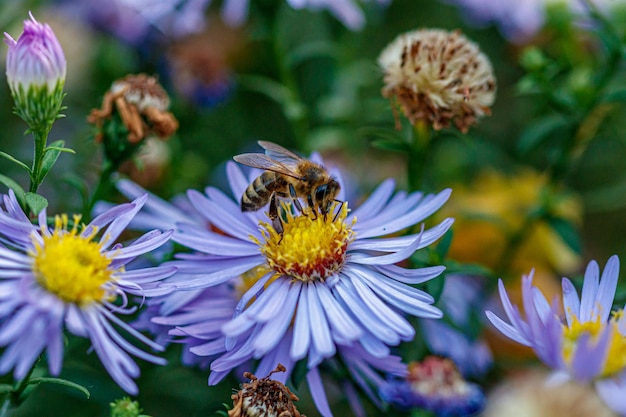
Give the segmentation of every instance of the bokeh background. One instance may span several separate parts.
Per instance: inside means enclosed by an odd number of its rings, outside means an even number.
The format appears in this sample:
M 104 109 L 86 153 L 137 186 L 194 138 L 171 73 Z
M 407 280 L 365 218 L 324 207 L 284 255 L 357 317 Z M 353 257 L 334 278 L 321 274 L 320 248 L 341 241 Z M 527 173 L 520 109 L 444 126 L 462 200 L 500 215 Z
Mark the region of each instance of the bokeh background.
M 359 3 L 366 19 L 360 29 L 349 28 L 327 10 L 295 10 L 283 0 L 250 0 L 246 21 L 235 27 L 222 20 L 220 2 L 202 2 L 197 12 L 183 17 L 181 6 L 160 14 L 173 0 L 148 1 L 34 0 L 1 0 L 0 29 L 17 38 L 29 11 L 52 27 L 64 49 L 68 63 L 64 117 L 55 124 L 49 140 L 63 139 L 77 154 L 63 154 L 40 191 L 48 198 L 52 212 L 81 211 L 82 194 L 97 182 L 103 151 L 94 141 L 94 128 L 86 120 L 91 109 L 100 107 L 103 95 L 114 80 L 139 72 L 157 76 L 171 96 L 171 109 L 181 126 L 172 139 L 146 147 L 142 171 L 127 165 L 124 173 L 166 200 L 190 188 L 201 189 L 208 185 L 224 185 L 224 163 L 240 152 L 257 151 L 256 140 L 270 140 L 305 154 L 319 150 L 327 162 L 342 169 L 354 195 L 366 194 L 385 178 L 394 177 L 403 189 L 407 187 L 407 155 L 391 146 L 412 128 L 405 118 L 398 132 L 389 100 L 381 97 L 382 73 L 376 62 L 381 50 L 400 33 L 418 28 L 459 29 L 479 46 L 492 62 L 497 82 L 497 97 L 491 113 L 466 134 L 446 128 L 434 138 L 423 161 L 423 187 L 429 191 L 454 188 L 445 214 L 458 217 L 448 256 L 451 271 L 481 273 L 492 289 L 496 277 L 503 276 L 519 287 L 519 276 L 534 267 L 546 272 L 546 288 L 557 288 L 560 276 L 580 277 L 584 263 L 596 258 L 602 265 L 611 254 L 626 255 L 626 121 L 622 99 L 584 119 L 592 132 L 578 153 L 558 173 L 558 182 L 551 183 L 560 151 L 576 135 L 559 123 L 559 112 L 528 74 L 547 61 L 554 67 L 548 83 L 575 107 L 596 97 L 589 81 L 599 73 L 604 51 L 591 23 L 572 18 L 566 2 L 558 2 L 543 18 L 534 28 L 519 28 L 515 19 L 491 21 L 479 15 L 503 0 L 482 1 L 472 13 L 454 1 L 394 0 L 384 4 L 373 1 Z M 220 411 L 239 382 L 234 378 L 209 389 L 206 371 L 178 366 L 179 346 L 171 346 L 167 353 L 172 363 L 164 368 L 145 367 L 138 382 L 141 392 L 138 399 L 147 414 L 154 416 L 209 416 Z M 124 394 L 106 375 L 85 341 L 70 344 L 62 377 L 84 384 L 92 393 L 91 400 L 61 386 L 42 385 L 31 395 L 15 416 L 106 416 L 109 402 Z M 12 113 L 12 99 L 5 79 L 0 82 L 0 149 L 22 160 L 31 160 L 32 146 L 23 122 Z M 533 363 L 532 356 L 505 348 L 496 351 L 496 365 L 478 380 L 487 392 L 512 370 Z M 510 235 L 502 234 L 502 223 L 511 228 L 528 227 L 536 237 L 503 268 L 501 251 Z M 547 199 L 554 210 L 541 231 L 525 223 L 528 212 L 545 206 Z M 28 178 L 19 167 L 0 157 L 0 173 L 26 186 Z M 625 95 L 626 73 L 619 62 L 610 81 L 616 95 Z M 615 8 L 610 17 L 622 40 L 626 22 L 624 8 Z M 302 413 L 318 415 L 302 389 Z M 619 286 L 617 304 L 626 300 L 623 284 Z M 342 411 L 343 399 L 330 397 Z M 109 200 L 124 201 L 120 195 L 111 194 Z M 502 342 L 492 335 L 492 347 Z

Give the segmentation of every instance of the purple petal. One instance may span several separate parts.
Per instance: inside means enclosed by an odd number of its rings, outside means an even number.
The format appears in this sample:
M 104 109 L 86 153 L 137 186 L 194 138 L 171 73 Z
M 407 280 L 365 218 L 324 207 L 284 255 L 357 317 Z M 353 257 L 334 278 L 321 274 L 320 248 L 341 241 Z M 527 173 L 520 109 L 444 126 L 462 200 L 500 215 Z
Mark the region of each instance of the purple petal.
M 594 261 L 590 261 L 585 272 L 581 300 L 581 305 L 579 317 L 581 322 L 586 322 L 594 319 L 592 315 L 594 311 L 599 282 L 599 269 L 598 264 Z
M 376 216 L 385 205 L 393 193 L 395 186 L 395 181 L 392 179 L 387 179 L 380 184 L 371 194 L 368 199 L 352 212 L 347 221 L 351 221 L 352 216 L 358 219 L 367 219 Z
M 594 383 L 598 394 L 610 409 L 622 416 L 626 416 L 626 397 L 623 392 L 626 392 L 626 381 L 623 375 L 619 378 L 605 379 L 599 380 Z
M 580 302 L 577 291 L 571 281 L 567 278 L 563 278 L 562 282 L 563 304 L 567 322 L 568 326 L 571 326 L 575 318 L 579 317 L 580 309 Z
M 607 321 L 613 304 L 619 273 L 619 259 L 616 255 L 612 255 L 609 259 L 603 271 L 596 297 L 596 300 L 594 308 L 600 319 L 603 322 Z
M 582 334 L 577 341 L 576 348 L 571 363 L 571 370 L 575 379 L 582 382 L 589 382 L 600 374 L 607 359 L 607 355 L 612 333 L 611 327 L 604 329 L 598 338 L 594 338 L 588 333 Z
M 532 346 L 531 342 L 525 339 L 525 338 L 516 328 L 509 324 L 505 322 L 497 316 L 491 311 L 487 310 L 485 313 L 490 322 L 503 334 L 509 338 L 523 345 L 528 346 Z
M 302 286 L 302 291 L 300 295 L 300 300 L 298 301 L 297 310 L 294 322 L 294 334 L 289 357 L 295 360 L 303 359 L 306 355 L 309 349 L 311 338 L 311 328 L 309 324 L 308 303 L 308 299 L 309 283 Z
M 306 377 L 310 392 L 317 409 L 323 417 L 333 417 L 324 389 L 322 381 L 319 372 L 317 368 L 313 368 L 308 372 Z

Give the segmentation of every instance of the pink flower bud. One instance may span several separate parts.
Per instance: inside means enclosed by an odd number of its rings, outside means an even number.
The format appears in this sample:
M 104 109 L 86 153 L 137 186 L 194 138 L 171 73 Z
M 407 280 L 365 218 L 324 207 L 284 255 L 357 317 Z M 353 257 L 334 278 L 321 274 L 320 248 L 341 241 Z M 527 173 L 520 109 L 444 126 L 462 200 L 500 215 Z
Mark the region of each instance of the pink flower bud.
M 66 60 L 62 48 L 50 26 L 39 22 L 29 13 L 31 19 L 24 21 L 24 30 L 16 42 L 9 34 L 5 33 L 5 41 L 9 47 L 7 58 L 6 76 L 14 96 L 19 89 L 20 84 L 25 92 L 32 86 L 41 87 L 46 85 L 50 93 L 63 84 L 66 76 Z

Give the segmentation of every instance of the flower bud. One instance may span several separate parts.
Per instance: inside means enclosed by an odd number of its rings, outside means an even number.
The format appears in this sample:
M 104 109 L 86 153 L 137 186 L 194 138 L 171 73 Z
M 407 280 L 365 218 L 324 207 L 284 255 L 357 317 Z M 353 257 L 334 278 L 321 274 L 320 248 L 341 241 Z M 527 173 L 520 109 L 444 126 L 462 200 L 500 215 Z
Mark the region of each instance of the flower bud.
M 61 109 L 62 101 L 64 95 L 63 90 L 66 74 L 66 62 L 62 48 L 49 25 L 40 23 L 30 13 L 30 20 L 24 21 L 24 31 L 16 41 L 9 34 L 5 33 L 5 41 L 9 47 L 7 58 L 6 76 L 15 103 L 16 113 L 29 124 L 32 129 L 43 127 L 48 128 L 56 119 Z

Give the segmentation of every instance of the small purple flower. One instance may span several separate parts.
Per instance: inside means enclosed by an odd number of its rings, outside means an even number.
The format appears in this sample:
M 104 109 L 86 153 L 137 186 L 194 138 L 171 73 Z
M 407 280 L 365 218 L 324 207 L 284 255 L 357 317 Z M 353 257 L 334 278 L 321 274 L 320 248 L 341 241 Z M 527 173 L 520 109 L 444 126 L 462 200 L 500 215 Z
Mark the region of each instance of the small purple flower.
M 522 293 L 525 316 L 525 320 L 516 306 L 512 306 L 501 279 L 499 283 L 500 298 L 509 322 L 509 324 L 490 311 L 486 312 L 488 318 L 497 329 L 512 340 L 532 348 L 540 359 L 549 367 L 555 370 L 549 382 L 556 383 L 572 379 L 584 383 L 594 383 L 597 392 L 610 408 L 622 415 L 626 415 L 626 398 L 623 394 L 626 389 L 626 326 L 623 310 L 611 313 L 619 272 L 619 259 L 613 255 L 607 263 L 601 277 L 598 265 L 594 260 L 589 263 L 585 272 L 582 293 L 580 299 L 572 282 L 566 278 L 562 279 L 564 319 L 562 320 L 557 300 L 550 305 L 538 288 L 532 285 L 532 273 L 522 278 Z
M 381 395 L 384 400 L 400 410 L 423 409 L 430 411 L 439 417 L 471 416 L 480 412 L 485 406 L 485 397 L 480 388 L 475 384 L 469 383 L 463 379 L 451 360 L 433 356 L 428 356 L 422 363 L 409 363 L 409 374 L 402 380 L 391 380 L 381 387 Z
M 30 13 L 30 20 L 24 21 L 24 31 L 16 41 L 9 34 L 5 33 L 5 42 L 9 47 L 6 65 L 6 73 L 8 82 L 14 95 L 21 87 L 25 92 L 32 86 L 39 88 L 46 86 L 51 94 L 59 85 L 63 86 L 66 75 L 66 60 L 62 49 L 54 33 L 48 24 L 39 23 Z
M 14 193 L 10 190 L 8 195 L 1 196 L 4 205 L 0 209 L 0 346 L 6 347 L 0 358 L 0 373 L 4 374 L 13 369 L 16 380 L 25 377 L 42 353 L 46 350 L 50 374 L 58 375 L 62 368 L 64 331 L 90 339 L 94 350 L 113 379 L 128 393 L 137 394 L 137 387 L 133 380 L 139 375 L 139 368 L 128 354 L 158 364 L 165 364 L 164 360 L 140 349 L 126 341 L 115 328 L 121 328 L 151 349 L 164 350 L 118 318 L 117 314 L 129 315 L 135 312 L 137 308 L 129 305 L 128 296 L 149 297 L 162 295 L 171 291 L 172 287 L 159 283 L 176 271 L 172 266 L 133 269 L 128 267 L 134 259 L 164 244 L 173 232 L 150 231 L 127 246 L 115 242 L 146 201 L 147 195 L 129 203 L 116 206 L 96 217 L 87 225 L 81 226 L 79 217 L 57 216 L 53 227 L 48 227 L 46 209 L 39 212 L 39 226 L 32 224 L 17 203 Z

